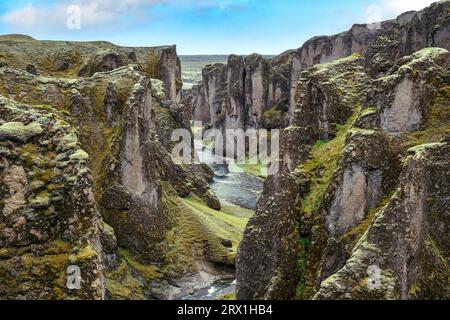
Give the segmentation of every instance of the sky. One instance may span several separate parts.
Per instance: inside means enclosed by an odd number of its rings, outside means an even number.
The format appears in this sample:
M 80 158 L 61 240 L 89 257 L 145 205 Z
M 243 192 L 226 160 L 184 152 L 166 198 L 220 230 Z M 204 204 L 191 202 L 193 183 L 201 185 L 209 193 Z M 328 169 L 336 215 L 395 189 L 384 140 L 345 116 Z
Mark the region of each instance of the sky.
M 369 23 L 394 18 L 402 12 L 421 9 L 431 4 L 434 0 L 234 0 L 16 0 L 12 1 L 0 0 L 0 34 L 21 33 L 43 40 L 76 40 L 80 41 L 103 40 L 126 46 L 151 46 L 176 44 L 178 53 L 183 55 L 196 54 L 248 54 L 256 52 L 263 54 L 278 54 L 286 50 L 300 47 L 305 41 L 314 36 L 333 34 L 347 30 L 355 23 Z

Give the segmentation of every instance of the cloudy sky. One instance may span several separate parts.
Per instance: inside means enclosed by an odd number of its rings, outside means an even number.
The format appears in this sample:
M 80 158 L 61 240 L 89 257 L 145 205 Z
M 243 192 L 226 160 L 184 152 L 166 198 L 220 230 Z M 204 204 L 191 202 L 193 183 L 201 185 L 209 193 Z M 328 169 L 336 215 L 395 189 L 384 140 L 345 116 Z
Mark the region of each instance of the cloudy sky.
M 313 36 L 337 33 L 349 29 L 354 22 L 363 23 L 393 18 L 404 11 L 420 9 L 429 5 L 433 0 L 251 0 L 49 0 L 22 0 L 8 1 L 0 0 L 0 34 L 17 33 L 27 34 L 39 39 L 80 40 L 106 40 L 122 45 L 150 46 L 168 44 L 177 44 L 179 54 L 248 54 L 254 52 L 266 54 L 277 54 L 287 49 L 299 47 L 303 42 Z

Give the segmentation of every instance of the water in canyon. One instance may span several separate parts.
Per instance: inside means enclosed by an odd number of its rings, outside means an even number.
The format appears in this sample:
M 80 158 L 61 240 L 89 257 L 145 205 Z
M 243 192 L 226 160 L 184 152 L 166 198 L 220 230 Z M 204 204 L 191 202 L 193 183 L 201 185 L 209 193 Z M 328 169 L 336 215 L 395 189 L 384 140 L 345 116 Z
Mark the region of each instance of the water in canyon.
M 219 198 L 222 204 L 230 204 L 249 209 L 255 209 L 257 200 L 262 191 L 264 181 L 260 178 L 245 172 L 237 165 L 228 159 L 215 155 L 210 148 L 204 146 L 201 141 L 195 141 L 195 147 L 200 160 L 202 163 L 206 164 L 213 169 L 215 176 L 214 180 L 210 186 Z M 233 271 L 225 272 L 221 276 L 204 286 L 196 286 L 189 295 L 178 297 L 179 300 L 215 300 L 234 292 L 236 282 Z

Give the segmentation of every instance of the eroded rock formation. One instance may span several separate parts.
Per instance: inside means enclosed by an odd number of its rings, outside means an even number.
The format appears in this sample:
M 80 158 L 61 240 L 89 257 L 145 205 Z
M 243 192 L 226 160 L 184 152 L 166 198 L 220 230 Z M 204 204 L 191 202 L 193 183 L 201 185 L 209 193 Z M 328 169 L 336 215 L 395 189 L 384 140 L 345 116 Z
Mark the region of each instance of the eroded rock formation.
M 355 53 L 367 56 L 366 67 L 372 77 L 388 71 L 398 59 L 427 47 L 438 47 L 450 50 L 448 10 L 450 6 L 448 1 L 436 2 L 422 11 L 404 13 L 396 19 L 374 24 L 356 24 L 348 31 L 336 35 L 315 37 L 309 40 L 298 49 L 287 51 L 272 59 L 266 59 L 256 54 L 243 58 L 231 56 L 226 66 L 205 67 L 202 83 L 193 90 L 192 108 L 194 119 L 206 121 L 207 110 L 210 110 L 210 123 L 217 128 L 223 127 L 228 128 L 238 125 L 242 128 L 275 127 L 287 127 L 287 114 L 292 115 L 296 105 L 295 96 L 299 78 L 302 72 L 317 64 L 321 64 L 349 56 Z M 236 115 L 245 114 L 243 121 L 236 121 Z M 211 73 L 211 68 L 217 72 Z
M 266 208 L 288 191 L 290 202 L 265 211 L 257 210 L 247 228 L 244 239 L 239 249 L 237 269 L 238 280 L 237 297 L 244 299 L 267 298 L 281 299 L 302 298 L 329 299 L 437 299 L 448 298 L 448 285 L 441 285 L 448 273 L 448 244 L 442 242 L 443 233 L 449 226 L 445 216 L 448 211 L 447 197 L 439 191 L 449 178 L 448 168 L 448 71 L 444 67 L 449 55 L 448 51 L 440 48 L 426 48 L 411 55 L 398 59 L 393 66 L 382 74 L 363 68 L 368 65 L 367 59 L 357 55 L 314 67 L 302 73 L 297 87 L 296 104 L 290 126 L 284 130 L 282 156 L 284 171 L 276 178 L 269 179 L 264 187 L 270 197 L 262 195 L 257 208 Z M 271 182 L 285 176 L 295 177 L 300 174 L 304 176 L 300 185 L 309 186 L 299 189 L 287 184 L 281 185 Z M 297 234 L 297 243 L 284 247 L 291 234 Z M 282 267 L 297 263 L 297 275 L 289 268 Z M 260 252 L 263 257 L 253 256 L 254 251 Z M 297 276 L 298 282 L 291 280 Z
M 169 154 L 172 148 L 171 133 L 176 129 L 190 130 L 183 106 L 176 103 L 179 89 L 179 62 L 173 47 L 132 49 L 116 47 L 98 53 L 97 48 L 108 44 L 44 43 L 34 40 L 21 41 L 0 39 L 0 48 L 5 51 L 10 63 L 0 69 L 0 87 L 1 99 L 0 120 L 2 211 L 1 219 L 0 294 L 3 298 L 48 299 L 136 299 L 171 297 L 167 280 L 174 281 L 188 274 L 196 274 L 205 263 L 234 264 L 239 235 L 234 228 L 232 233 L 218 220 L 211 221 L 204 217 L 205 212 L 220 210 L 220 202 L 207 184 L 212 179 L 210 170 L 201 165 L 175 164 Z M 67 268 L 72 264 L 81 268 L 81 290 L 70 290 L 65 282 L 69 275 Z M 80 53 L 80 60 L 70 60 L 68 69 L 61 60 L 60 47 Z M 58 57 L 57 68 L 52 64 L 47 68 L 43 56 L 29 54 L 45 46 L 49 57 Z M 22 59 L 27 59 L 37 66 L 38 74 L 27 72 L 21 68 Z M 75 73 L 83 59 L 86 72 L 81 78 Z M 148 66 L 140 62 L 143 57 L 150 59 Z M 63 69 L 65 77 L 58 77 Z M 161 79 L 152 79 L 155 74 Z

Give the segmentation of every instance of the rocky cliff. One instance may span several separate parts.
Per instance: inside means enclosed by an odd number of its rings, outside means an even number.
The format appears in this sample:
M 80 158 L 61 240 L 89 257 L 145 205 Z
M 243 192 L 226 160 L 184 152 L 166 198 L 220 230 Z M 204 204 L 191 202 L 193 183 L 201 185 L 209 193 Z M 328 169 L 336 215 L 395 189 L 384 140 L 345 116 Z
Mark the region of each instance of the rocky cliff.
M 366 56 L 355 54 L 349 57 L 318 65 L 301 73 L 296 87 L 295 104 L 291 117 L 291 125 L 284 130 L 282 141 L 282 172 L 266 182 L 265 192 L 259 200 L 255 216 L 251 219 L 238 252 L 237 269 L 237 297 L 243 299 L 267 298 L 272 299 L 422 299 L 449 298 L 448 285 L 441 284 L 448 275 L 448 245 L 444 234 L 449 226 L 447 196 L 440 191 L 448 181 L 448 101 L 449 71 L 445 68 L 449 55 L 447 50 L 439 48 L 427 48 L 394 60 L 389 68 L 380 73 L 379 64 L 374 62 L 374 56 L 385 54 L 386 47 L 382 47 L 382 52 L 367 51 Z M 448 2 L 432 5 L 423 12 L 424 17 L 439 6 L 448 6 Z M 393 48 L 392 57 L 397 53 L 397 48 Z M 284 204 L 271 207 L 271 203 Z
M 32 73 L 44 76 L 59 77 L 89 77 L 98 72 L 110 71 L 120 67 L 135 64 L 139 65 L 140 69 L 152 78 L 159 79 L 163 81 L 167 98 L 174 102 L 177 101 L 182 86 L 180 61 L 177 55 L 175 46 L 150 47 L 146 48 L 121 47 L 108 42 L 38 41 L 29 37 L 18 35 L 5 35 L 0 37 L 2 48 L 0 59 L 0 66 L 8 66 L 20 70 L 26 70 Z
M 449 299 L 449 186 L 450 60 L 450 1 L 441 1 L 419 12 L 409 12 L 378 25 L 355 25 L 348 31 L 334 36 L 313 38 L 297 50 L 288 51 L 270 60 L 256 54 L 246 57 L 230 56 L 227 64 L 208 65 L 203 71 L 203 82 L 186 94 L 185 104 L 180 102 L 180 66 L 175 47 L 125 48 L 101 41 L 91 43 L 40 41 L 21 35 L 0 36 L 0 299 L 173 299 L 190 293 L 198 282 L 215 280 L 220 266 L 236 266 L 238 299 Z M 176 164 L 171 157 L 171 132 L 180 128 L 190 131 L 190 115 L 217 129 L 282 128 L 278 174 L 267 177 L 253 217 L 239 208 L 222 205 L 208 184 L 215 174 L 204 165 Z
M 0 183 L 1 193 L 0 246 L 0 298 L 8 299 L 102 299 L 105 294 L 100 224 L 102 220 L 95 202 L 93 180 L 87 164 L 89 155 L 83 150 L 73 128 L 65 122 L 65 118 L 61 117 L 45 108 L 35 108 L 0 97 L 1 113 L 0 135 L 1 155 Z M 75 290 L 67 286 L 70 265 L 77 266 L 84 290 Z
M 368 57 L 366 68 L 371 70 L 371 76 L 388 71 L 396 60 L 426 47 L 438 47 L 450 49 L 450 40 L 448 35 L 450 28 L 448 13 L 450 5 L 449 1 L 441 1 L 421 11 L 402 14 L 397 19 L 374 24 L 356 24 L 348 31 L 336 35 L 315 37 L 309 40 L 299 49 L 287 51 L 272 59 L 266 59 L 256 54 L 246 57 L 230 56 L 228 63 L 224 65 L 207 66 L 204 70 L 202 83 L 193 89 L 193 98 L 191 106 L 194 119 L 208 121 L 216 128 L 234 128 L 285 127 L 289 124 L 288 115 L 292 116 L 295 109 L 295 94 L 300 74 L 314 65 L 325 63 L 357 53 Z
M 175 164 L 169 154 L 172 148 L 171 133 L 178 128 L 190 129 L 184 106 L 176 103 L 179 89 L 178 78 L 179 64 L 174 47 L 152 48 L 121 48 L 105 43 L 75 43 L 43 42 L 18 36 L 0 38 L 0 50 L 3 63 L 0 72 L 1 109 L 0 114 L 1 171 L 0 260 L 0 297 L 11 299 L 106 299 L 173 298 L 173 287 L 167 282 L 176 283 L 182 276 L 198 274 L 210 262 L 233 266 L 245 218 L 235 218 L 232 223 L 224 224 L 227 215 L 219 211 L 222 205 L 207 184 L 212 178 L 211 170 L 201 165 Z M 77 289 L 70 289 L 66 283 L 72 272 L 70 268 L 80 268 L 81 283 Z

